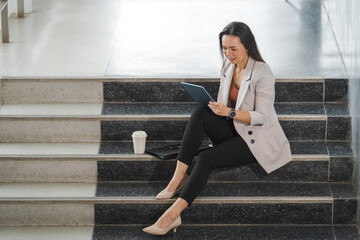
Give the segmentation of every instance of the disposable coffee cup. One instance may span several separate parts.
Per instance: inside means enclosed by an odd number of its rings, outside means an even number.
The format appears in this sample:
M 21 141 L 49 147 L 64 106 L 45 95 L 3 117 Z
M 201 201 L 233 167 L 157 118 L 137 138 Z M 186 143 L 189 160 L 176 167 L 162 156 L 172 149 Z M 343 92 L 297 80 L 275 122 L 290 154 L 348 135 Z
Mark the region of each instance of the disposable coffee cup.
M 144 154 L 145 150 L 146 139 L 147 135 L 145 131 L 134 131 L 132 135 L 133 140 L 134 152 L 136 154 Z

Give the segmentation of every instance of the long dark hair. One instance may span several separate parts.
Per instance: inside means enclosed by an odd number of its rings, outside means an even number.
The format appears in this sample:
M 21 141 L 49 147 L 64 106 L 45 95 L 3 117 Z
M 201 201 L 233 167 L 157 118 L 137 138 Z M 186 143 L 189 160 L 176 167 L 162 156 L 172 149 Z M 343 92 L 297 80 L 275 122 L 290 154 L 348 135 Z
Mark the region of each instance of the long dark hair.
M 225 35 L 230 35 L 239 37 L 241 42 L 244 46 L 247 51 L 248 51 L 248 55 L 254 59 L 254 60 L 262 62 L 265 62 L 261 56 L 256 43 L 255 38 L 252 32 L 249 27 L 245 23 L 241 22 L 230 22 L 222 31 L 219 35 L 220 51 L 222 59 L 224 60 L 224 56 L 222 48 L 222 37 Z

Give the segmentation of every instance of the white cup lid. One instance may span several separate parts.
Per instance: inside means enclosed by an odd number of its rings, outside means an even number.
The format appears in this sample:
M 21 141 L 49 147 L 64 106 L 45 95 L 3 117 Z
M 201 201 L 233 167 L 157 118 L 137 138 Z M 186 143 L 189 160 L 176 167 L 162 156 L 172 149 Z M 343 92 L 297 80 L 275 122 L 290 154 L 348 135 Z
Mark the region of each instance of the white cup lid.
M 135 131 L 134 133 L 133 131 L 132 137 L 147 137 L 147 135 L 145 131 Z

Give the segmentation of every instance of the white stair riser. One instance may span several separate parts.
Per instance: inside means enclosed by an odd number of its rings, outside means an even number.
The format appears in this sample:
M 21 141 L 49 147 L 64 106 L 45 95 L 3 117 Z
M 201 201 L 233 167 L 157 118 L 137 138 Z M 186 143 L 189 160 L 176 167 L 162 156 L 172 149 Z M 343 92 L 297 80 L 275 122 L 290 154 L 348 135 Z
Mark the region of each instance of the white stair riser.
M 27 227 L 0 227 L 0 239 L 5 240 L 3 239 L 19 240 L 23 239 L 30 240 L 50 240 L 48 239 L 55 240 L 91 240 L 93 235 L 94 227 L 92 226 L 64 226 L 66 227 L 58 226 L 36 226 L 32 227 L 31 225 Z
M 28 104 L 33 103 L 103 103 L 103 83 L 100 81 L 72 80 L 36 80 L 24 79 L 22 80 L 2 80 L 2 97 L 0 96 L 4 104 L 11 103 L 24 103 Z
M 3 81 L 0 77 L 0 104 L 3 105 L 4 98 L 3 95 Z M 1 109 L 1 105 L 0 107 Z
M 94 225 L 94 204 L 78 203 L 58 203 L 54 202 L 24 203 L 15 203 L 0 203 L 0 226 L 31 226 L 40 225 L 44 226 L 65 225 Z
M 0 183 L 6 183 L 25 182 L 52 183 L 95 182 L 97 181 L 97 161 L 87 161 L 83 160 L 77 161 L 69 161 L 65 160 L 61 161 L 45 160 L 32 160 L 20 161 L 2 160 L 0 163 Z
M 13 119 L 5 120 L 0 121 L 0 142 L 9 143 L 43 142 L 99 142 L 101 138 L 101 129 L 99 120 L 27 120 L 11 120 Z

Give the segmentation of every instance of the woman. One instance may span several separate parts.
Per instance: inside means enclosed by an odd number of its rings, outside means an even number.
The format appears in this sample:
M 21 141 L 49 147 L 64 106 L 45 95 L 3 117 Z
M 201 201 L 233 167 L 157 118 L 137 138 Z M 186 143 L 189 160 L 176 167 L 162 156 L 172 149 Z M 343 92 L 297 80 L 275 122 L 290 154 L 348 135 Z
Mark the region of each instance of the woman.
M 181 149 L 177 158 L 177 165 L 173 176 L 167 187 L 157 195 L 155 199 L 166 199 L 171 198 L 182 189 L 180 196 L 168 210 L 152 226 L 142 229 L 148 233 L 158 235 L 166 234 L 169 230 L 177 228 L 181 223 L 180 213 L 190 205 L 206 184 L 212 169 L 223 167 L 232 167 L 246 165 L 257 161 L 268 174 L 291 161 L 291 155 L 289 143 L 278 121 L 274 107 L 274 92 L 275 79 L 269 67 L 262 58 L 258 50 L 255 39 L 249 27 L 241 22 L 230 22 L 219 35 L 220 47 L 224 61 L 217 102 L 210 102 L 207 108 L 197 108 L 192 114 L 183 136 Z M 191 174 L 187 178 L 186 171 L 199 147 L 205 134 L 211 139 L 213 147 L 200 153 Z

